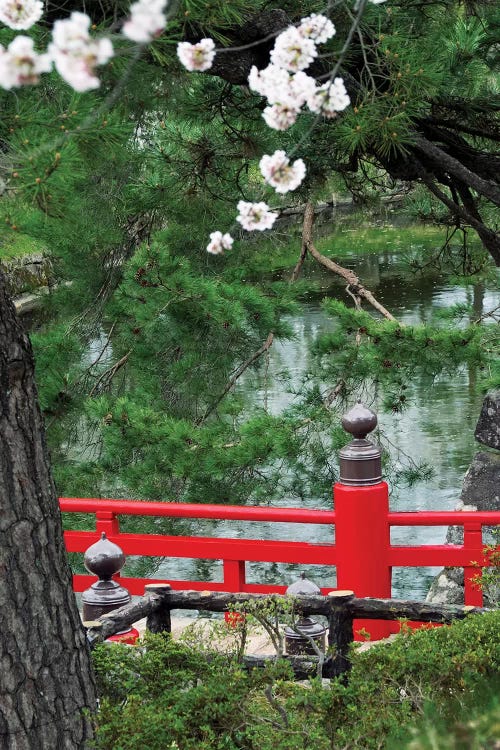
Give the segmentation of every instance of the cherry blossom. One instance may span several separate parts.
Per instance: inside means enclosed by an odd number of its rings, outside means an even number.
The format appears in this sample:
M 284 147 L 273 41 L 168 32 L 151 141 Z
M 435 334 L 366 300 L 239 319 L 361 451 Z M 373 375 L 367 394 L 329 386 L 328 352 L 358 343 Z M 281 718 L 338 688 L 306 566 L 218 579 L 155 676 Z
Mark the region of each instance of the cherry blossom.
M 250 89 L 266 97 L 269 103 L 272 104 L 282 101 L 283 97 L 289 90 L 291 76 L 285 69 L 275 65 L 271 64 L 259 71 L 256 66 L 252 66 L 248 79 Z
M 308 75 L 302 71 L 298 71 L 295 75 L 291 76 L 289 84 L 289 95 L 299 107 L 301 106 L 313 96 L 317 88 L 315 79 Z
M 262 115 L 268 126 L 273 129 L 282 131 L 287 129 L 294 124 L 301 108 L 288 103 L 283 104 L 274 104 L 265 108 Z
M 206 251 L 209 253 L 216 255 L 224 253 L 224 250 L 228 250 L 232 247 L 234 240 L 228 232 L 223 235 L 221 231 L 215 231 L 210 234 L 210 242 L 207 246 Z
M 40 19 L 43 13 L 43 3 L 39 0 L 0 0 L 0 21 L 12 29 L 19 30 L 24 30 L 28 29 Z
M 306 173 L 306 168 L 302 159 L 297 159 L 292 165 L 284 150 L 276 150 L 272 156 L 264 155 L 259 164 L 261 172 L 266 182 L 273 187 L 279 193 L 285 193 L 296 189 L 302 182 Z
M 211 67 L 215 56 L 215 42 L 210 38 L 206 38 L 195 44 L 191 44 L 187 42 L 182 42 L 177 45 L 177 54 L 181 62 L 188 71 L 206 71 Z
M 147 43 L 151 41 L 161 33 L 165 27 L 166 23 L 166 17 L 164 13 L 166 6 L 166 0 L 138 0 L 138 2 L 133 3 L 130 8 L 131 16 L 123 25 L 122 32 L 126 37 L 138 43 Z
M 278 214 L 270 211 L 268 205 L 263 202 L 255 203 L 239 201 L 237 208 L 239 212 L 237 220 L 245 230 L 250 231 L 256 230 L 263 231 L 272 227 L 278 215 Z
M 100 85 L 100 81 L 95 75 L 95 66 L 105 64 L 113 55 L 113 48 L 110 40 L 106 38 L 95 40 L 89 36 L 90 19 L 85 13 L 73 12 L 69 19 L 55 21 L 52 35 L 53 41 L 49 46 L 49 52 L 53 58 L 56 69 L 64 80 L 77 91 L 81 92 L 96 88 Z
M 6 90 L 28 84 L 36 84 L 39 80 L 39 74 L 51 71 L 52 63 L 49 54 L 37 54 L 34 49 L 34 43 L 31 38 L 23 35 L 18 35 L 5 50 L 0 44 L 0 86 Z
M 272 64 L 259 71 L 254 65 L 251 69 L 248 80 L 249 87 L 267 98 L 269 105 L 263 112 L 263 116 L 268 126 L 277 130 L 285 130 L 295 123 L 301 107 L 307 101 L 313 96 L 316 90 L 316 81 L 301 70 L 293 75 L 276 65 Z
M 312 39 L 307 38 L 302 35 L 296 27 L 291 26 L 276 38 L 275 44 L 270 56 L 273 64 L 293 72 L 306 69 L 317 55 L 317 49 Z
M 320 113 L 329 118 L 335 117 L 338 112 L 343 110 L 351 103 L 342 78 L 335 78 L 333 82 L 329 82 L 318 88 L 313 96 L 308 101 L 308 105 L 311 111 Z
M 330 19 L 323 15 L 313 13 L 309 16 L 301 20 L 301 22 L 297 28 L 298 32 L 303 36 L 311 39 L 317 44 L 323 43 L 335 35 L 336 31 L 334 26 Z
M 266 97 L 270 105 L 277 104 L 286 104 L 298 110 L 314 92 L 316 88 L 315 80 L 302 71 L 299 71 L 293 75 L 283 68 L 276 65 L 271 64 L 259 71 L 256 67 L 252 66 L 248 79 L 249 88 Z

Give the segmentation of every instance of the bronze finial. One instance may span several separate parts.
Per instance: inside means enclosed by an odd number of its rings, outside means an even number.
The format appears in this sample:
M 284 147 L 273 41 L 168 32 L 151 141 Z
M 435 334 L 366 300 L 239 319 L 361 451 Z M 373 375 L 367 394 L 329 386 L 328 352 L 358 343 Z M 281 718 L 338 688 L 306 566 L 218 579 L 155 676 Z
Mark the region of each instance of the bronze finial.
M 376 484 L 382 481 L 381 464 L 381 448 L 365 438 L 368 434 L 374 430 L 378 422 L 376 414 L 359 402 L 342 417 L 342 427 L 355 438 L 340 451 L 340 472 L 339 483 L 354 486 L 366 486 Z

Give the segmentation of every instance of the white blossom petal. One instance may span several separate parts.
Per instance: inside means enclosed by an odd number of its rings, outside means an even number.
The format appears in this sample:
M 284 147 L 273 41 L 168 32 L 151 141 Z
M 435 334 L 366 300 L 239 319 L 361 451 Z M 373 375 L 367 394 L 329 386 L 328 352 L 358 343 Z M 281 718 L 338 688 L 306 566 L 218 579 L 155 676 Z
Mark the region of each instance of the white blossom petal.
M 294 72 L 307 68 L 317 55 L 317 48 L 312 40 L 301 35 L 296 27 L 291 26 L 276 38 L 275 44 L 270 56 L 272 63 L 289 71 Z
M 113 55 L 113 48 L 110 40 L 106 38 L 98 39 L 92 39 L 89 34 L 90 19 L 85 13 L 73 12 L 69 19 L 55 21 L 52 36 L 53 41 L 49 46 L 49 52 L 53 58 L 56 69 L 63 79 L 77 91 L 81 92 L 96 88 L 101 84 L 95 73 L 95 66 L 105 64 Z
M 39 54 L 35 52 L 33 39 L 19 34 L 9 45 L 5 50 L 0 44 L 0 87 L 8 90 L 14 87 L 38 83 L 40 73 L 49 72 L 52 66 L 52 62 L 49 54 Z
M 272 156 L 264 155 L 259 164 L 261 172 L 266 182 L 274 188 L 279 193 L 285 193 L 296 189 L 302 182 L 306 173 L 306 168 L 302 159 L 297 159 L 292 165 L 283 150 L 277 150 Z
M 140 43 L 147 43 L 151 41 L 160 34 L 164 30 L 167 20 L 164 12 L 166 7 L 166 0 L 140 0 L 132 4 L 130 10 L 131 16 L 124 24 L 122 28 L 123 35 L 135 42 Z
M 328 82 L 317 89 L 313 96 L 308 99 L 308 106 L 311 111 L 323 114 L 326 117 L 331 118 L 335 117 L 337 113 L 345 109 L 350 103 L 350 99 L 348 95 L 342 78 L 335 78 L 333 82 Z
M 298 27 L 298 32 L 303 36 L 311 39 L 317 44 L 323 43 L 335 35 L 336 31 L 334 26 L 330 19 L 322 14 L 314 14 L 302 19 Z
M 0 0 L 0 21 L 12 29 L 17 30 L 24 30 L 28 29 L 36 23 L 41 17 L 43 13 L 43 3 L 39 0 Z
M 229 233 L 222 234 L 220 231 L 216 231 L 210 234 L 210 243 L 207 245 L 206 250 L 208 253 L 216 255 L 225 253 L 223 251 L 231 249 L 234 241 Z
M 256 230 L 263 231 L 272 227 L 279 214 L 270 211 L 268 205 L 263 202 L 255 203 L 239 201 L 237 208 L 239 212 L 237 220 L 245 230 L 250 231 Z
M 206 38 L 195 44 L 191 44 L 187 42 L 182 42 L 177 45 L 177 54 L 181 62 L 188 71 L 206 71 L 211 67 L 215 56 L 215 42 L 210 38 Z
M 291 104 L 274 104 L 265 108 L 262 115 L 267 124 L 270 128 L 282 131 L 287 129 L 294 124 L 301 109 Z

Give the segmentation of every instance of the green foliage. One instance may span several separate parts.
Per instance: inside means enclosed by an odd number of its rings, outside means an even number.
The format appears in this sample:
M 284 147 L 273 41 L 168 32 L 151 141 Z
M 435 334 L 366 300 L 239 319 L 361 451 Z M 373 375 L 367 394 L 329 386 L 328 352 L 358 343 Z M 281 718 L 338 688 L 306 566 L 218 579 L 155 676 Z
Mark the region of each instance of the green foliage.
M 146 642 L 146 650 L 101 647 L 94 656 L 99 689 L 101 693 L 99 724 L 96 749 L 131 750 L 143 745 L 150 750 L 181 747 L 188 749 L 202 748 L 222 750 L 248 746 L 247 739 L 252 730 L 248 722 L 249 715 L 256 714 L 255 698 L 267 685 L 290 675 L 286 665 L 280 664 L 262 671 L 244 672 L 239 664 L 223 655 L 211 654 L 210 660 L 203 654 L 162 637 L 150 637 Z
M 327 687 L 315 678 L 306 685 L 291 682 L 287 666 L 281 662 L 261 670 L 244 671 L 236 658 L 192 645 L 188 646 L 156 636 L 147 640 L 145 648 L 99 647 L 94 655 L 100 696 L 100 707 L 96 747 L 102 750 L 143 747 L 160 750 L 170 746 L 208 750 L 224 748 L 294 750 L 313 746 L 323 750 L 334 748 L 406 748 L 410 750 L 483 748 L 498 728 L 498 700 L 492 697 L 500 666 L 500 648 L 498 637 L 499 611 L 472 616 L 449 627 L 403 632 L 391 645 L 378 645 L 363 653 L 352 652 L 352 668 L 348 682 L 333 679 Z M 434 716 L 440 717 L 436 734 Z
M 65 410 L 71 399 L 71 395 L 68 391 L 68 384 L 72 382 L 79 371 L 78 365 L 82 354 L 82 343 L 76 336 L 69 333 L 64 325 L 52 326 L 48 335 L 41 335 L 35 332 L 31 337 L 38 370 L 44 375 L 40 380 L 39 395 L 41 408 L 48 414 L 53 415 Z M 54 351 L 57 351 L 57 360 L 54 359 Z
M 458 327 L 454 324 L 402 326 L 395 322 L 375 319 L 367 312 L 350 308 L 337 300 L 326 300 L 323 307 L 339 322 L 334 331 L 318 337 L 315 348 L 322 370 L 329 378 L 337 380 L 349 372 L 349 380 L 359 384 L 371 380 L 384 386 L 386 408 L 396 411 L 404 409 L 408 399 L 407 388 L 416 372 L 430 380 L 443 373 L 451 373 L 462 364 L 483 365 L 487 360 L 487 352 L 484 347 L 484 332 L 477 324 Z
M 477 579 L 476 584 L 483 592 L 487 606 L 500 607 L 500 527 L 495 527 L 492 531 L 492 541 L 484 547 L 483 554 L 489 566 L 483 567 L 481 572 Z
M 403 747 L 408 750 L 487 750 L 496 746 L 500 733 L 500 708 L 498 700 L 498 680 L 494 679 L 490 682 L 486 681 L 484 688 L 476 692 L 473 705 L 467 705 L 467 709 L 462 716 L 458 715 L 454 720 L 445 722 L 432 706 L 426 707 L 424 719 L 408 733 L 410 739 L 402 742 L 399 740 L 389 744 L 388 750 L 399 750 Z

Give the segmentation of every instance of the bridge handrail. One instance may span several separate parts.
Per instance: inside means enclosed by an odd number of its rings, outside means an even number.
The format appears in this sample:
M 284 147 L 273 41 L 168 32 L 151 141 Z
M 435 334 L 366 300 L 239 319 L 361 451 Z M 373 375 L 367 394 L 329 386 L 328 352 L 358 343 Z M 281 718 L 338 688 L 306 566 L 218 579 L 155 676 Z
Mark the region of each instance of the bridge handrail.
M 256 592 L 284 592 L 285 587 L 247 583 L 245 565 L 247 561 L 310 564 L 336 566 L 338 578 L 342 564 L 344 580 L 346 565 L 358 564 L 363 555 L 363 544 L 357 543 L 354 529 L 348 529 L 352 537 L 350 560 L 344 560 L 334 541 L 333 528 L 340 534 L 338 514 L 334 511 L 300 508 L 273 508 L 258 506 L 231 506 L 219 504 L 196 504 L 89 498 L 60 498 L 61 512 L 91 514 L 95 516 L 95 531 L 67 530 L 64 537 L 69 552 L 84 552 L 104 530 L 108 537 L 120 545 L 127 555 L 205 559 L 221 559 L 223 563 L 223 582 L 187 581 L 169 581 L 184 588 Z M 400 545 L 389 542 L 378 547 L 378 556 L 384 558 L 387 566 L 426 567 L 430 566 L 465 567 L 465 604 L 482 605 L 482 592 L 477 588 L 476 579 L 482 566 L 490 564 L 483 551 L 482 527 L 500 525 L 500 511 L 412 511 L 384 513 L 387 527 L 461 526 L 464 530 L 464 541 L 461 545 L 440 544 Z M 206 519 L 229 521 L 267 522 L 330 525 L 332 529 L 331 543 L 310 543 L 302 541 L 288 541 L 176 535 L 121 533 L 119 516 L 129 516 Z M 145 585 L 154 579 L 126 578 L 131 593 L 142 594 Z M 74 575 L 75 591 L 83 591 L 93 580 L 89 575 Z M 370 566 L 369 552 L 361 564 Z
M 78 498 L 65 498 L 60 498 L 60 507 L 62 512 L 96 513 L 106 511 L 118 515 L 152 516 L 178 518 L 198 518 L 218 520 L 240 520 L 260 522 L 273 522 L 315 524 L 330 524 L 335 523 L 335 511 L 288 507 L 283 508 L 260 506 L 238 506 L 218 504 L 199 504 L 108 499 Z
M 154 516 L 161 517 L 210 519 L 219 521 L 232 520 L 258 522 L 295 523 L 327 525 L 336 523 L 336 514 L 334 510 L 327 510 L 291 507 L 237 506 L 218 504 L 197 504 L 134 500 L 60 497 L 60 508 L 62 512 L 94 514 L 104 512 L 109 512 L 115 515 Z M 500 511 L 407 511 L 388 513 L 389 526 L 468 526 L 472 525 L 493 526 L 500 524 Z

